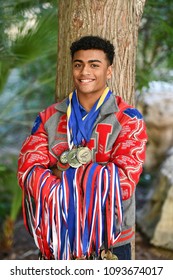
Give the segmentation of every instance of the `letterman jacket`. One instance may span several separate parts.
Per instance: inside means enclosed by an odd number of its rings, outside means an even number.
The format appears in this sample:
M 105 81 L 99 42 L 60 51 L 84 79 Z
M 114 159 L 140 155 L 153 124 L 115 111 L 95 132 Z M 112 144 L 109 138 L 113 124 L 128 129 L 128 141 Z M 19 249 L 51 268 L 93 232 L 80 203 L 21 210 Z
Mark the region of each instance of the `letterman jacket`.
M 119 179 L 120 183 L 123 207 L 123 217 L 122 232 L 114 246 L 119 246 L 131 242 L 134 235 L 133 227 L 135 224 L 135 188 L 139 180 L 145 158 L 145 153 L 147 137 L 145 123 L 139 111 L 123 101 L 121 97 L 112 95 L 102 106 L 99 115 L 94 125 L 90 141 L 86 144 L 92 150 L 92 163 L 96 162 L 104 166 L 109 162 L 113 162 L 118 168 Z M 24 222 L 29 231 L 28 221 L 29 217 L 25 213 L 26 205 L 25 196 L 29 192 L 36 203 L 40 187 L 44 184 L 44 195 L 49 201 L 49 195 L 52 190 L 52 186 L 58 186 L 60 183 L 60 179 L 53 175 L 49 168 L 55 165 L 59 157 L 63 151 L 68 150 L 67 135 L 67 114 L 66 116 L 67 105 L 66 98 L 63 101 L 52 105 L 40 113 L 37 117 L 30 136 L 24 142 L 21 150 L 18 162 L 18 182 L 23 191 L 23 204 Z M 32 230 L 32 234 L 42 237 L 43 234 L 37 229 Z M 45 252 L 42 245 L 37 238 L 37 245 L 44 254 Z M 46 169 L 48 175 L 46 178 L 42 176 Z M 30 171 L 34 168 L 34 173 Z

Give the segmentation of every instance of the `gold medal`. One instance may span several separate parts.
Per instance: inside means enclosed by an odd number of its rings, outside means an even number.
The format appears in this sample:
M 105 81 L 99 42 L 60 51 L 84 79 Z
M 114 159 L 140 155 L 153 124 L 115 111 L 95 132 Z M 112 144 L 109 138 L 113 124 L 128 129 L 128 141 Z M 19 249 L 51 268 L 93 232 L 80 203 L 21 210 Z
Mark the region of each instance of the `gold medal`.
M 117 255 L 113 254 L 112 253 L 111 260 L 118 260 L 118 259 Z
M 79 147 L 77 151 L 77 157 L 78 161 L 82 164 L 85 164 L 91 161 L 92 157 L 91 150 L 87 147 Z
M 78 161 L 77 156 L 77 148 L 72 148 L 74 149 L 70 150 L 67 156 L 68 162 L 71 167 L 76 168 L 80 167 L 82 164 Z
M 118 260 L 118 257 L 116 255 L 112 254 L 113 253 L 109 250 L 105 251 L 104 249 L 101 253 L 101 259 L 104 260 Z
M 75 260 L 86 260 L 86 257 L 84 256 L 79 257 L 75 258 Z

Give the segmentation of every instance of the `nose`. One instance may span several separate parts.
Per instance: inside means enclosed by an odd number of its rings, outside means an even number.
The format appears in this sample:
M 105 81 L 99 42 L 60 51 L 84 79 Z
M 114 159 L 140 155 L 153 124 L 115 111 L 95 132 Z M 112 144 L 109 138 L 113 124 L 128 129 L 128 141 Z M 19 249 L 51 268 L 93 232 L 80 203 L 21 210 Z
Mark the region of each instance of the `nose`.
M 89 65 L 84 65 L 82 68 L 81 73 L 84 75 L 90 75 L 90 69 Z

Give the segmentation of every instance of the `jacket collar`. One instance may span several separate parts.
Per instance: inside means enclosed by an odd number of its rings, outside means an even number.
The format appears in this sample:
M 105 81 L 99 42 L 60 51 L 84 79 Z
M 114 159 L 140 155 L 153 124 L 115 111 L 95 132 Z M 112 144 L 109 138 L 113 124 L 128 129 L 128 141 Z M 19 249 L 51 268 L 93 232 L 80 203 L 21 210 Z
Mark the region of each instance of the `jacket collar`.
M 107 115 L 118 111 L 119 110 L 118 107 L 116 99 L 114 94 L 113 93 L 109 96 L 111 97 L 101 106 L 100 113 L 100 115 Z
M 68 98 L 67 97 L 55 105 L 55 108 L 59 111 L 65 113 L 66 113 L 67 109 L 67 100 Z
M 100 115 L 105 115 L 113 113 L 118 111 L 119 110 L 118 107 L 115 96 L 114 94 L 111 94 L 109 99 L 101 106 Z M 55 105 L 55 108 L 59 111 L 65 113 L 66 113 L 67 109 L 67 98 L 65 98 L 65 99 Z

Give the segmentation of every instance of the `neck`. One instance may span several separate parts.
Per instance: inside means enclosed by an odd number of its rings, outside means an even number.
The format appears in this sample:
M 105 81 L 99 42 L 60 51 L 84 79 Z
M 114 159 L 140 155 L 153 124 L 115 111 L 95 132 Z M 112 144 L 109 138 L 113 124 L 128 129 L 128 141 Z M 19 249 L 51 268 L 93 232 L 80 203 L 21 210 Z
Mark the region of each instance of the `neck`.
M 86 95 L 88 96 L 82 96 L 78 95 L 78 98 L 79 102 L 84 109 L 88 112 L 90 111 L 95 103 L 99 97 L 98 98 L 94 98 L 91 96 Z
M 104 91 L 101 93 L 97 93 L 99 94 L 93 93 L 83 94 L 82 92 L 82 94 L 79 92 L 77 92 L 77 95 L 79 102 L 84 109 L 88 112 L 91 110 L 96 101 L 100 98 Z

